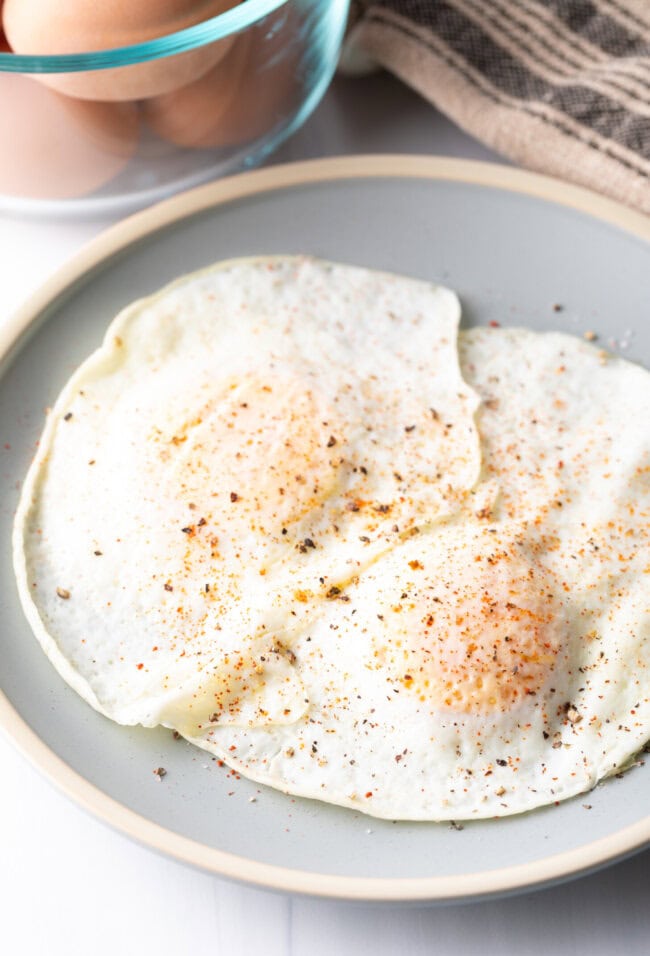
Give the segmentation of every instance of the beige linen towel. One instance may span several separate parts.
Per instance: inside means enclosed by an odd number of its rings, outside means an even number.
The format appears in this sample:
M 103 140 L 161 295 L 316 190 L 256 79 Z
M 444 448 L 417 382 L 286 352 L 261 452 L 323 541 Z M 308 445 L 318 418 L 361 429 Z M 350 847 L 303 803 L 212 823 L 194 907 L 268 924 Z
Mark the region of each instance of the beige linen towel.
M 348 39 L 349 48 L 392 71 L 470 133 L 494 149 L 524 166 L 584 185 L 650 214 L 650 0 L 395 0 L 356 0 L 356 22 Z

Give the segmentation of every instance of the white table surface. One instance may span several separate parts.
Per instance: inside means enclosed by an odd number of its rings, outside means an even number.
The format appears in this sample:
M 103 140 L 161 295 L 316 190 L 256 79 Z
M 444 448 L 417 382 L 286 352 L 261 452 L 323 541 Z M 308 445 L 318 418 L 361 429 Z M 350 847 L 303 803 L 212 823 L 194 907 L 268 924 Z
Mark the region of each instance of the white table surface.
M 595 875 L 558 887 L 505 900 L 460 906 L 400 908 L 340 904 L 292 898 L 243 887 L 185 868 L 136 845 L 88 816 L 46 783 L 0 736 L 0 956 L 127 956 L 154 953 L 158 956 L 286 956 L 428 954 L 463 956 L 541 956 L 547 954 L 648 956 L 650 952 L 650 850 Z M 274 161 L 353 152 L 419 152 L 495 160 L 496 156 L 462 133 L 411 92 L 385 75 L 353 80 L 338 79 L 308 124 L 276 156 Z M 0 218 L 0 321 L 47 276 L 111 220 L 47 222 Z

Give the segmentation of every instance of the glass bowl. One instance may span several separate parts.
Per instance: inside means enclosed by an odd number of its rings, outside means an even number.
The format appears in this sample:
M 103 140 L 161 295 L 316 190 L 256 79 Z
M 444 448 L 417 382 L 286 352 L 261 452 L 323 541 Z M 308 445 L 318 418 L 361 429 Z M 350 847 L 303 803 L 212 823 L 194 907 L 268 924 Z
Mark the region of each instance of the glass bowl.
M 119 212 L 143 206 L 173 192 L 232 171 L 257 164 L 303 123 L 322 97 L 335 70 L 350 0 L 245 0 L 220 15 L 165 36 L 117 49 L 54 55 L 19 55 L 0 46 L 0 210 L 43 215 Z

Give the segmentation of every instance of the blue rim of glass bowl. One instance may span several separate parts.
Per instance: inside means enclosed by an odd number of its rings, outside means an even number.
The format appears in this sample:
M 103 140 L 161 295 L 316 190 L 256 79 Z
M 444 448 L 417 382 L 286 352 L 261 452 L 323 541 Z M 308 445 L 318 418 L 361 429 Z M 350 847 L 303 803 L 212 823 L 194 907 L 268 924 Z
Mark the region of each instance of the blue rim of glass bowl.
M 119 48 L 82 53 L 49 55 L 24 55 L 12 53 L 0 53 L 0 72 L 37 74 L 81 72 L 127 66 L 168 57 L 198 48 L 242 30 L 271 13 L 292 0 L 245 0 L 236 6 L 212 18 L 174 33 L 137 44 Z

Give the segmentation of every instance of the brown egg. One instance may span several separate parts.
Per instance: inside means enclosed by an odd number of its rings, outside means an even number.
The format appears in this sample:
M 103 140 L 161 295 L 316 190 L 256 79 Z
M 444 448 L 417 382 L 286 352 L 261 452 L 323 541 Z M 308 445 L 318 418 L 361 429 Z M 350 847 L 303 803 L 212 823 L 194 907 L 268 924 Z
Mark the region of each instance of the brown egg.
M 2 24 L 2 11 L 3 5 L 0 1 L 0 53 L 7 53 L 11 52 Z
M 4 145 L 0 152 L 0 194 L 43 199 L 61 199 L 81 196 L 93 192 L 116 176 L 124 167 L 136 148 L 138 137 L 138 114 L 135 104 L 87 102 L 70 99 L 50 90 L 29 77 L 11 74 L 0 74 L 0 140 Z
M 244 79 L 238 91 L 237 97 L 220 121 L 220 143 L 226 145 L 249 142 L 265 134 L 295 111 L 299 105 L 303 90 L 300 76 L 301 56 L 305 50 L 299 39 L 302 21 L 292 7 L 281 10 L 261 26 L 250 30 L 250 46 Z
M 94 0 L 4 0 L 3 25 L 12 48 L 16 53 L 44 55 L 89 52 L 126 46 L 169 34 L 211 18 L 236 5 L 238 0 L 115 0 L 109 3 Z M 40 81 L 60 91 L 83 99 L 112 100 L 140 99 L 167 92 L 193 81 L 212 67 L 230 48 L 232 41 L 228 38 L 191 51 L 126 67 L 77 73 L 40 75 Z
M 189 85 L 143 102 L 141 107 L 144 118 L 152 130 L 161 138 L 182 147 L 204 148 L 219 144 L 219 123 L 237 96 L 247 67 L 250 43 L 248 34 L 240 37 L 226 56 L 207 73 Z
M 182 146 L 199 148 L 226 147 L 247 143 L 266 133 L 296 109 L 300 98 L 300 84 L 297 73 L 302 45 L 295 40 L 300 22 L 293 10 L 284 9 L 237 37 L 230 52 L 218 65 L 196 81 L 165 96 L 157 97 L 143 104 L 144 117 L 150 126 L 160 137 Z

